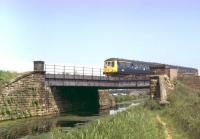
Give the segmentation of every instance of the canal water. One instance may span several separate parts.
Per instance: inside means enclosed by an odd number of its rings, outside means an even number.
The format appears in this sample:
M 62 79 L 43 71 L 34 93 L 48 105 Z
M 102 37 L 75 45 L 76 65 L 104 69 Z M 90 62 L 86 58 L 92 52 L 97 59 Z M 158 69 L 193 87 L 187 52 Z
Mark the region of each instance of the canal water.
M 42 138 L 47 134 L 54 128 L 58 127 L 60 128 L 62 132 L 66 132 L 72 129 L 73 128 L 80 128 L 87 124 L 94 122 L 101 117 L 105 117 L 111 115 L 113 115 L 117 113 L 125 110 L 130 107 L 136 106 L 140 104 L 141 100 L 134 100 L 136 101 L 131 101 L 124 103 L 119 104 L 115 107 L 107 110 L 99 111 L 98 113 L 94 114 L 89 114 L 87 113 L 79 115 L 73 114 L 69 114 L 63 113 L 58 115 L 54 115 L 41 117 L 36 117 L 11 121 L 6 121 L 0 122 L 0 139 L 37 139 Z

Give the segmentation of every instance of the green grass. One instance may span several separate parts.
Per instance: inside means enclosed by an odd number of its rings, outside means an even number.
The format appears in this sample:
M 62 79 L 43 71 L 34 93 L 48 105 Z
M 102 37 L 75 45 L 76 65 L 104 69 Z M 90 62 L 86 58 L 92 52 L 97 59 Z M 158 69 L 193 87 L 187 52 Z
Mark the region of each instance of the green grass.
M 182 127 L 177 123 L 179 122 L 175 120 L 170 117 L 171 116 L 163 115 L 161 113 L 162 120 L 167 123 L 167 127 L 170 129 L 173 139 L 192 139 L 193 137 L 183 130 Z
M 176 139 L 199 139 L 200 135 L 200 96 L 198 92 L 194 92 L 190 87 L 183 84 L 183 81 L 177 81 L 177 84 L 175 90 L 171 91 L 168 97 L 168 99 L 170 103 L 168 106 L 160 106 L 158 102 L 151 100 L 147 101 L 145 104 L 145 108 L 151 109 L 153 113 L 156 113 L 160 115 L 165 121 L 172 130 L 173 138 Z
M 15 78 L 16 76 L 17 78 L 17 73 L 15 72 L 5 71 L 1 71 L 0 69 L 0 87 L 8 83 L 9 83 L 9 81 Z
M 141 107 L 138 107 L 134 108 L 130 108 L 129 110 L 119 113 L 113 117 L 101 119 L 97 121 L 97 122 L 87 126 L 87 127 L 79 129 L 75 129 L 67 133 L 63 133 L 58 129 L 54 129 L 51 133 L 51 138 L 54 139 L 164 139 L 164 131 L 161 126 L 156 120 L 156 116 L 150 111 Z
M 194 92 L 190 89 L 182 84 L 179 84 L 177 87 L 169 96 L 170 105 L 163 110 L 163 115 L 167 116 L 167 117 L 172 119 L 183 131 L 188 133 L 189 135 L 190 133 L 190 138 L 193 138 L 198 139 L 200 136 L 200 97 L 198 93 Z

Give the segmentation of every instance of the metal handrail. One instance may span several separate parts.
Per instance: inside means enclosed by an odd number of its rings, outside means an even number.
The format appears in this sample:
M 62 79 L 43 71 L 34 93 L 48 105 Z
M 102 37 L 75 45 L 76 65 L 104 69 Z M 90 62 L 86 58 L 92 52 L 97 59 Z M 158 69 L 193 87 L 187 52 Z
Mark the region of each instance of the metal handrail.
M 98 68 L 83 67 L 69 66 L 53 65 L 47 65 L 46 63 L 45 68 L 46 73 L 57 74 L 61 74 L 65 75 L 67 74 L 77 76 L 75 75 L 84 76 L 82 77 L 87 76 L 93 76 L 91 77 L 95 76 L 99 77 L 104 76 L 102 71 L 103 71 L 102 69 Z
M 105 76 L 103 73 L 103 69 L 99 68 L 83 67 L 70 66 L 52 65 L 47 65 L 46 63 L 45 68 L 46 74 L 53 74 L 54 78 L 56 78 L 56 75 L 60 75 L 64 78 L 81 79 L 86 79 L 97 80 L 95 79 L 102 80 L 108 80 L 123 81 L 121 80 L 133 81 L 135 80 L 140 81 L 140 80 L 133 78 L 135 77 L 129 77 L 125 78 L 118 76 L 120 77 L 113 77 Z M 146 79 L 142 80 L 141 81 L 146 81 L 144 80 Z

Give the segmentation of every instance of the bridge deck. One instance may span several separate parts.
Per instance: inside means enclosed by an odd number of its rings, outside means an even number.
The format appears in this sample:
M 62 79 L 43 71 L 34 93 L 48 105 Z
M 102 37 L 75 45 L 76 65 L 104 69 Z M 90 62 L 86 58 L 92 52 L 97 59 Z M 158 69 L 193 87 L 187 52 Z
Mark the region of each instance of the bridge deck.
M 72 86 L 93 87 L 112 88 L 149 88 L 149 80 L 136 80 L 130 79 L 116 78 L 112 78 L 104 76 L 97 76 L 81 75 L 77 75 L 59 74 L 46 74 L 46 84 L 48 84 L 50 86 Z

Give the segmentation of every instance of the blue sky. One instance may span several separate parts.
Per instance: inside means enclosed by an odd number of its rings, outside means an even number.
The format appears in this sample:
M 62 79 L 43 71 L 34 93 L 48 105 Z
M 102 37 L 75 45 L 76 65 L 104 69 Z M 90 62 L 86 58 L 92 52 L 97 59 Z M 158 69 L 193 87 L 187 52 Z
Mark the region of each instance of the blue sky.
M 199 53 L 200 49 L 200 2 L 197 0 L 170 0 L 166 1 L 154 0 L 100 0 L 74 0 L 72 1 L 66 0 L 0 0 L 0 69 L 15 70 L 32 70 L 32 61 L 37 60 L 43 60 L 49 63 L 53 63 L 96 66 L 101 67 L 104 60 L 111 57 L 115 57 L 157 62 L 195 67 L 200 69 L 200 57 Z

